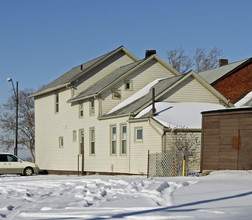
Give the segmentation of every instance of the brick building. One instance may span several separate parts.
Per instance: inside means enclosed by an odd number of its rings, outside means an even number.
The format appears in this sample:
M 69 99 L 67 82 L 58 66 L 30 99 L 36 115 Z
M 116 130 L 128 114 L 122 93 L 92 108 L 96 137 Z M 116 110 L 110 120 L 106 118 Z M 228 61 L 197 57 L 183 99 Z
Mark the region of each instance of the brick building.
M 207 71 L 201 72 L 198 74 L 210 84 L 226 98 L 230 100 L 234 104 L 240 100 L 244 97 L 250 92 L 252 91 L 252 57 L 244 60 L 239 61 L 229 64 L 227 59 L 220 59 L 219 62 L 220 66 L 216 68 Z

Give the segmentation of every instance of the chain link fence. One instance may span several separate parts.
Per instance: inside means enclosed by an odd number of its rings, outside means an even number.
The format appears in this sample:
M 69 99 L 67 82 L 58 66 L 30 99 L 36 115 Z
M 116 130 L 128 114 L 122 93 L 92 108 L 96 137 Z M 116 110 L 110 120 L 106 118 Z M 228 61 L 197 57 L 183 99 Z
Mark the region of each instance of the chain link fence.
M 187 152 L 172 150 L 169 151 L 160 153 L 156 153 L 148 154 L 148 177 L 163 177 L 182 176 L 183 174 L 183 161 L 185 158 L 185 173 L 186 173 L 188 165 L 188 159 Z

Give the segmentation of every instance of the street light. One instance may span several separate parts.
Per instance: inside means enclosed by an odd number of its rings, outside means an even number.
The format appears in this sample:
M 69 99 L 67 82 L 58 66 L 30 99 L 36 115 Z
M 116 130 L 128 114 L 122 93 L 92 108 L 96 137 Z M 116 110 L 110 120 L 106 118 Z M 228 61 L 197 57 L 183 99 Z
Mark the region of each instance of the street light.
M 16 123 L 15 136 L 15 140 L 14 155 L 16 155 L 17 157 L 18 153 L 18 105 L 19 101 L 18 96 L 18 80 L 16 83 L 16 91 L 15 89 L 12 78 L 7 78 L 7 81 L 12 83 L 12 86 L 13 90 L 16 100 Z

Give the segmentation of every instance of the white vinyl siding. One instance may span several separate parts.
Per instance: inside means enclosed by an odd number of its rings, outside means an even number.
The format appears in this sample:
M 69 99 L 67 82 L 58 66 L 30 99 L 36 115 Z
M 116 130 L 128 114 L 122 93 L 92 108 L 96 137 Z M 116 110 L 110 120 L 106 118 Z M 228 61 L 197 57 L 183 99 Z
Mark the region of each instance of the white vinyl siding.
M 119 53 L 108 59 L 108 60 L 96 67 L 92 70 L 87 73 L 89 74 L 85 74 L 77 81 L 79 82 L 75 85 L 77 89 L 75 92 L 77 94 L 81 92 L 87 88 L 91 85 L 110 73 L 116 69 L 120 67 L 128 64 L 134 62 L 134 60 L 127 55 L 124 54 L 124 52 L 121 52 Z
M 192 77 L 190 77 L 187 79 L 179 85 L 179 89 L 176 88 L 170 91 L 163 97 L 160 100 L 168 102 L 203 102 L 208 103 L 219 104 L 219 102 L 218 98 L 211 93 L 203 86 L 196 80 Z M 182 89 L 181 85 L 183 85 Z
M 155 60 L 152 60 L 147 64 L 137 70 L 119 82 L 115 85 L 112 86 L 116 90 L 120 90 L 121 92 L 121 99 L 113 99 L 112 96 L 112 92 L 110 89 L 106 91 L 101 95 L 102 105 L 102 114 L 106 113 L 120 103 L 138 91 L 153 81 L 157 79 L 172 77 L 174 76 L 172 73 Z M 125 90 L 125 82 L 127 81 L 132 81 L 133 86 L 132 90 Z

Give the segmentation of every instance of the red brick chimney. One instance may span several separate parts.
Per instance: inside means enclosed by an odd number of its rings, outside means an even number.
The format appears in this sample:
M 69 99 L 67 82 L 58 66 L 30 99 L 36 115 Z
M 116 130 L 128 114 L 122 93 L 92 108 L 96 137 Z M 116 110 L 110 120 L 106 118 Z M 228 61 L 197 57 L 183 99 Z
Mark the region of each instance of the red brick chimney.
M 228 59 L 219 59 L 219 67 L 223 66 L 228 64 Z
M 154 54 L 156 54 L 156 50 L 146 50 L 145 57 L 146 58 Z

